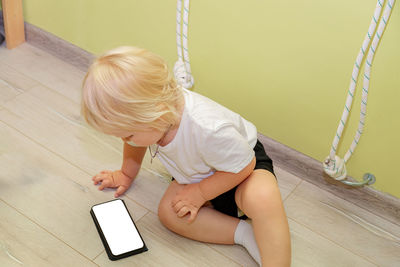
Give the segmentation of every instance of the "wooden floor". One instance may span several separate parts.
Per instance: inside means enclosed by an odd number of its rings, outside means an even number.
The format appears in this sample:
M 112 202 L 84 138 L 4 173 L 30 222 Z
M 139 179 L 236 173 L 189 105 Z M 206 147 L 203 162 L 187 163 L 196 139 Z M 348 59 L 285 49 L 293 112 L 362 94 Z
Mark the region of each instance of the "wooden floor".
M 13 50 L 7 50 L 2 44 L 0 51 L 0 266 L 183 266 L 257 266 L 242 247 L 207 244 L 186 239 L 176 235 L 161 225 L 156 214 L 158 202 L 168 185 L 165 171 L 157 161 L 151 165 L 147 155 L 138 177 L 128 193 L 123 197 L 149 249 L 145 253 L 114 262 L 108 259 L 89 213 L 92 205 L 112 199 L 114 191 L 99 192 L 89 178 L 100 170 L 120 168 L 122 143 L 118 139 L 103 135 L 87 127 L 80 116 L 80 88 L 84 73 L 76 68 L 26 43 Z M 400 218 L 396 225 L 331 194 L 281 169 L 276 169 L 277 175 L 289 221 L 292 239 L 292 266 L 320 267 L 339 266 L 400 266 Z

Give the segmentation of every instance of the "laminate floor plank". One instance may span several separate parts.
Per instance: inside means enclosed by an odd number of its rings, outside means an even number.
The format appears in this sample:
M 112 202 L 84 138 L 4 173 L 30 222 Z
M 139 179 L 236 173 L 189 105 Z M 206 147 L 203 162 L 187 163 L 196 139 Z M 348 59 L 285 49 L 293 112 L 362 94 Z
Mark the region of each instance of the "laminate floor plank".
M 28 43 L 22 43 L 17 49 L 7 50 L 4 46 L 0 46 L 0 61 L 11 67 L 26 76 L 26 79 L 32 79 L 64 95 L 79 104 L 82 81 L 85 73 L 80 70 L 45 52 L 44 51 L 32 46 Z
M 2 83 L 2 80 L 0 80 L 0 105 L 4 104 L 6 102 L 11 100 L 21 93 L 20 92 L 11 87 L 7 84 L 6 83 Z
M 34 88 L 29 92 L 18 95 L 14 99 L 3 104 L 4 109 L 0 111 L 0 120 L 32 139 L 43 146 L 91 174 L 95 174 L 102 169 L 115 169 L 120 167 L 122 151 L 114 148 L 113 145 L 103 141 L 102 136 L 98 133 L 85 127 L 79 123 L 79 105 L 65 99 L 65 102 L 60 101 L 63 97 L 44 87 L 39 86 Z M 40 98 L 34 93 L 39 90 L 44 92 Z
M 285 200 L 295 189 L 301 182 L 301 179 L 279 167 L 274 166 L 274 170 L 278 183 L 279 188 L 281 193 L 282 200 Z
M 95 264 L 49 233 L 10 207 L 0 200 L 0 212 L 1 216 L 0 225 L 0 265 L 9 267 L 14 266 L 65 266 L 67 262 L 69 266 L 97 266 Z
M 0 65 L 0 83 L 6 84 L 13 88 L 18 92 L 27 91 L 34 86 L 38 85 L 39 83 L 35 80 L 21 73 L 7 64 L 6 62 L 2 61 Z M 1 52 L 1 48 L 0 46 L 0 50 Z
M 93 258 L 103 250 L 102 245 L 98 243 L 99 237 L 89 212 L 92 205 L 113 199 L 113 192 L 100 192 L 92 185 L 87 173 L 77 168 L 6 125 L 0 122 L 0 180 L 0 198 L 8 203 L 17 210 L 49 232 L 56 236 L 88 258 Z M 126 199 L 127 205 L 131 207 L 134 219 L 139 219 L 149 211 L 131 200 Z M 39 244 L 41 240 L 36 240 Z
M 400 227 L 348 202 L 333 195 L 307 182 L 303 181 L 295 190 L 285 202 L 285 206 L 289 218 L 305 226 L 313 231 L 352 252 L 379 266 L 399 266 L 400 258 Z
M 341 246 L 327 239 L 298 223 L 290 219 L 289 220 L 289 227 L 290 227 L 293 251 L 292 260 L 292 267 L 300 266 L 315 267 L 360 267 L 371 267 L 376 265 L 344 248 Z

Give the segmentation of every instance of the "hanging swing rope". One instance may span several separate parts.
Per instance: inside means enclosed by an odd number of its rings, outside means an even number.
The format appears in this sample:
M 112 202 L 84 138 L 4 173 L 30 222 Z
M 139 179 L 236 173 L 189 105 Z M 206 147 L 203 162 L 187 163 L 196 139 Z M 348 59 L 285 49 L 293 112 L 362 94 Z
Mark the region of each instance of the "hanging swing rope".
M 366 110 L 369 86 L 371 69 L 374 56 L 388 22 L 395 0 L 388 0 L 382 15 L 381 16 L 384 0 L 378 0 L 374 14 L 368 31 L 354 65 L 349 90 L 344 110 L 332 144 L 330 154 L 323 163 L 324 171 L 336 180 L 345 180 L 347 173 L 345 165 L 352 155 L 359 141 L 365 125 Z M 342 159 L 336 155 L 337 148 L 350 112 L 354 97 L 359 72 L 363 60 L 365 56 L 366 58 L 363 79 L 363 84 L 359 125 L 349 149 L 346 153 L 344 159 Z M 363 183 L 354 183 L 343 181 L 344 183 L 357 186 L 365 184 L 370 184 L 375 180 L 372 174 L 365 174 Z M 379 17 L 381 17 L 375 36 L 374 33 L 377 26 Z M 368 54 L 366 57 L 366 50 Z M 370 45 L 372 38 L 372 44 Z
M 191 71 L 188 49 L 188 27 L 189 5 L 189 0 L 184 0 L 183 11 L 182 13 L 182 0 L 177 0 L 177 23 L 176 32 L 177 48 L 178 60 L 174 66 L 174 72 L 175 78 L 180 85 L 185 88 L 190 88 L 194 85 L 194 80 Z

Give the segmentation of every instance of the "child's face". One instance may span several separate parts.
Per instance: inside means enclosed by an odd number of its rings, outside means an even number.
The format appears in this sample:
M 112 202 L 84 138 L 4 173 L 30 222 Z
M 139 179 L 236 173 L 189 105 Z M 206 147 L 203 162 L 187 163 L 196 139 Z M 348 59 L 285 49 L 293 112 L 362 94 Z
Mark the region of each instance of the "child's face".
M 115 134 L 115 136 L 120 137 L 123 141 L 139 147 L 146 147 L 157 143 L 160 142 L 164 135 L 164 133 L 153 129 L 148 129 L 150 130 L 146 130 L 138 132 L 120 132 Z

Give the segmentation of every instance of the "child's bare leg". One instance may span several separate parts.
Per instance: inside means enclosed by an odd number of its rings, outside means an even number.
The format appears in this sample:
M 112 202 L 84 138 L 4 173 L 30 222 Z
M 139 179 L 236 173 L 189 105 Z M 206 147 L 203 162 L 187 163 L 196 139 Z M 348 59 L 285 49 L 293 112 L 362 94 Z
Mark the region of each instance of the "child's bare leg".
M 252 219 L 253 229 L 260 253 L 262 264 L 264 266 L 290 266 L 291 260 L 291 250 L 290 235 L 288 223 L 281 198 L 279 189 L 274 175 L 267 171 L 263 170 L 255 170 L 249 177 L 238 186 L 235 197 L 237 205 L 246 215 Z
M 239 222 L 239 219 L 221 213 L 211 208 L 205 207 L 201 207 L 196 218 L 192 223 L 188 223 L 187 219 L 188 216 L 181 218 L 177 216 L 172 207 L 171 202 L 179 190 L 181 190 L 184 185 L 180 185 L 175 181 L 173 181 L 167 190 L 159 204 L 158 214 L 161 222 L 169 229 L 174 232 L 188 238 L 204 242 L 223 244 L 234 244 L 234 233 Z

